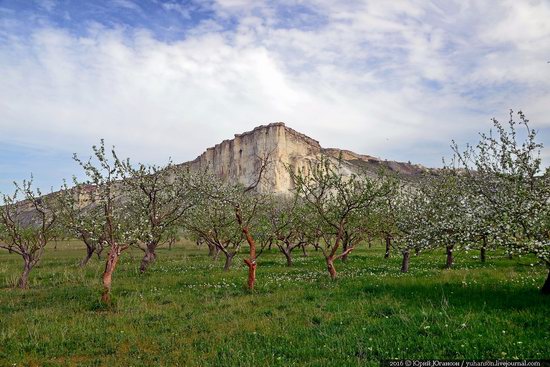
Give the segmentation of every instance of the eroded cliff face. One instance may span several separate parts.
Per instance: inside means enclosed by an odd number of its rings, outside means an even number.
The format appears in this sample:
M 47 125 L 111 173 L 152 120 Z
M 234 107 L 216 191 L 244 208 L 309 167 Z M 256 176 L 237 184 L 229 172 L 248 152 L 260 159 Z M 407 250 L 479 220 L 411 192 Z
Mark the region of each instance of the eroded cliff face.
M 344 163 L 342 169 L 344 175 L 360 170 L 374 171 L 381 167 L 409 175 L 414 175 L 423 171 L 422 167 L 405 163 L 383 161 L 370 156 L 357 154 L 349 151 L 331 148 L 325 149 L 320 146 L 319 142 L 286 126 L 282 121 L 257 127 L 251 131 L 235 135 L 234 139 L 226 140 L 207 150 L 193 161 L 183 164 L 190 166 L 191 170 L 207 169 L 223 179 L 232 182 L 238 182 L 246 186 L 256 181 L 261 164 L 262 159 L 269 157 L 270 164 L 263 177 L 261 184 L 258 189 L 263 192 L 285 193 L 292 189 L 293 185 L 287 167 L 295 171 L 299 169 L 307 170 L 311 161 L 317 159 L 322 153 L 335 159 L 341 158 Z
M 235 135 L 234 139 L 226 140 L 207 150 L 193 161 L 188 163 L 192 170 L 199 169 L 207 169 L 223 179 L 232 182 L 238 182 L 244 185 L 250 185 L 256 181 L 263 159 L 268 158 L 270 162 L 264 175 L 260 187 L 260 191 L 279 192 L 286 192 L 293 186 L 286 167 L 290 166 L 294 169 L 307 165 L 307 161 L 317 156 L 321 151 L 321 147 L 318 141 L 312 139 L 289 128 L 284 123 L 278 122 L 267 125 L 257 127 L 251 131 Z

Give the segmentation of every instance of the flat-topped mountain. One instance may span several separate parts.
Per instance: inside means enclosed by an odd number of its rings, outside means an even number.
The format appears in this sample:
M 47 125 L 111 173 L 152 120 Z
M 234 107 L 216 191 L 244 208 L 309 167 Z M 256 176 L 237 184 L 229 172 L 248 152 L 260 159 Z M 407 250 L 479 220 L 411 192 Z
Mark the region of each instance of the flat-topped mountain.
M 400 175 L 411 178 L 419 175 L 427 169 L 419 165 L 383 160 L 367 155 L 358 154 L 350 151 L 333 148 L 323 148 L 318 141 L 311 138 L 288 127 L 282 122 L 278 122 L 260 126 L 250 131 L 235 135 L 233 139 L 226 140 L 208 149 L 194 160 L 190 162 L 183 163 L 182 166 L 189 166 L 192 170 L 201 169 L 207 169 L 216 175 L 230 182 L 237 182 L 247 185 L 255 181 L 261 164 L 261 159 L 269 156 L 270 164 L 260 188 L 261 191 L 278 193 L 287 192 L 292 188 L 292 183 L 287 167 L 296 170 L 300 168 L 307 169 L 309 162 L 316 159 L 322 154 L 329 156 L 335 159 L 341 158 L 343 162 L 342 168 L 344 174 L 364 170 L 368 172 L 375 172 L 383 168 Z

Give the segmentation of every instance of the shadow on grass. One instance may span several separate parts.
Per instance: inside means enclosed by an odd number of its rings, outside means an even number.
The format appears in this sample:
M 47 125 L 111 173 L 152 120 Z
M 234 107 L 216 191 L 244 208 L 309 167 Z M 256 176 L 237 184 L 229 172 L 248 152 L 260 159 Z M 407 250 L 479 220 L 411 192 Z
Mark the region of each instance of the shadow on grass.
M 539 288 L 515 288 L 507 284 L 499 285 L 469 285 L 465 287 L 458 283 L 414 284 L 386 284 L 382 286 L 368 285 L 350 290 L 357 297 L 380 297 L 389 296 L 407 302 L 425 304 L 440 304 L 445 303 L 453 307 L 473 309 L 479 309 L 486 308 L 508 310 L 532 310 L 536 309 L 547 310 L 550 305 L 550 296 L 541 294 Z
M 88 311 L 96 309 L 96 305 L 100 300 L 100 291 L 94 287 L 78 286 L 68 287 L 20 290 L 17 289 L 9 290 L 14 293 L 12 299 L 16 301 L 9 303 L 0 303 L 0 314 L 23 311 L 47 309 L 82 310 Z

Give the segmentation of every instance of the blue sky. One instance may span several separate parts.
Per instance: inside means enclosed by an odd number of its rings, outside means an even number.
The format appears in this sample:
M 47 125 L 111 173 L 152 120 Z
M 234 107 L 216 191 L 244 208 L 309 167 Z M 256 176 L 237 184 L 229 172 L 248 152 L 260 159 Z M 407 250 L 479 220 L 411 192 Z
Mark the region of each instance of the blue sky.
M 461 143 L 477 141 L 477 132 L 489 130 L 491 117 L 506 121 L 509 109 L 524 111 L 546 146 L 550 146 L 550 19 L 550 1 L 401 1 L 332 1 L 326 0 L 278 1 L 222 0 L 200 1 L 122 0 L 100 1 L 50 0 L 0 0 L 0 191 L 11 192 L 11 181 L 34 176 L 38 186 L 55 188 L 80 170 L 71 157 L 74 152 L 86 157 L 101 137 L 116 147 L 121 155 L 149 163 L 180 162 L 193 159 L 209 146 L 261 124 L 279 121 L 320 141 L 324 147 L 339 147 L 384 158 L 436 166 L 450 153 L 449 142 L 454 139 Z M 549 149 L 543 151 L 546 164 L 550 161 Z

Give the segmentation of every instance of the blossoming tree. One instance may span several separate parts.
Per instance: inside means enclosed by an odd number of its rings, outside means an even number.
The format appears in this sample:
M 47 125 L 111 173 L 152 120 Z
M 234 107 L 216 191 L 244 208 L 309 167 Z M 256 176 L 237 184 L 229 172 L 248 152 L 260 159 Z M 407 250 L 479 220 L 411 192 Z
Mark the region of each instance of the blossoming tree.
M 543 169 L 540 153 L 543 145 L 537 141 L 536 130 L 529 128 L 529 122 L 521 111 L 516 114 L 517 120 L 512 110 L 507 124 L 503 124 L 493 118 L 494 131 L 481 134 L 480 141 L 474 146 L 467 146 L 462 152 L 457 144 L 453 144 L 453 150 L 471 190 L 477 195 L 493 216 L 491 227 L 486 232 L 498 232 L 496 238 L 500 245 L 512 253 L 533 253 L 545 264 L 549 271 L 548 276 L 541 290 L 545 295 L 550 293 L 550 168 Z
M 87 213 L 96 219 L 90 219 L 103 224 L 96 238 L 103 238 L 103 243 L 109 250 L 102 278 L 103 286 L 102 301 L 107 304 L 111 304 L 111 291 L 113 275 L 120 257 L 121 253 L 137 242 L 140 237 L 140 230 L 146 223 L 137 223 L 128 207 L 127 190 L 128 190 L 127 181 L 123 180 L 124 176 L 124 168 L 113 147 L 110 158 L 105 150 L 104 141 L 101 139 L 101 145 L 92 147 L 94 155 L 87 160 L 83 160 L 74 155 L 75 161 L 79 163 L 88 179 L 84 184 L 93 186 L 94 193 L 90 198 L 90 206 L 99 208 L 99 210 Z
M 355 237 L 355 242 L 350 244 L 347 250 L 340 253 L 338 251 L 344 240 L 346 231 L 350 234 L 356 234 L 364 231 L 364 225 L 361 219 L 368 215 L 378 201 L 391 193 L 391 186 L 383 177 L 371 177 L 365 174 L 358 174 L 352 173 L 346 176 L 342 174 L 342 161 L 334 162 L 328 157 L 322 156 L 317 160 L 311 162 L 306 172 L 299 170 L 295 172 L 289 169 L 296 191 L 303 199 L 313 215 L 309 225 L 319 228 L 323 241 L 323 245 L 319 247 L 324 255 L 330 277 L 335 280 L 337 273 L 333 262 L 350 253 L 363 237 L 359 236 Z
M 31 181 L 24 181 L 20 184 L 15 183 L 15 191 L 13 195 L 3 195 L 3 204 L 0 208 L 0 248 L 21 256 L 23 260 L 23 269 L 16 286 L 23 289 L 27 288 L 29 275 L 32 269 L 40 262 L 46 246 L 56 235 L 57 216 L 54 201 L 51 195 L 43 196 L 39 189 L 33 189 Z
M 176 228 L 180 226 L 185 217 L 198 202 L 198 196 L 192 182 L 199 173 L 193 175 L 188 169 L 181 167 L 176 167 L 170 162 L 164 166 L 147 165 L 143 164 L 132 165 L 129 160 L 120 162 L 125 184 L 128 188 L 126 196 L 127 206 L 136 223 L 141 225 L 138 232 L 137 246 L 144 252 L 139 271 L 144 274 L 150 264 L 156 260 L 157 256 L 156 251 L 157 247 L 171 240 Z

